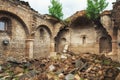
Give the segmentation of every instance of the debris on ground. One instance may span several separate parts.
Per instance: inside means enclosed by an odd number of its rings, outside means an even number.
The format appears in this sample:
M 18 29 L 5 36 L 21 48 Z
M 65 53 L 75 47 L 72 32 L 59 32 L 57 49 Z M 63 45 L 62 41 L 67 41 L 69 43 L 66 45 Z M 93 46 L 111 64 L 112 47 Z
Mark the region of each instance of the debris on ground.
M 120 79 L 118 79 L 120 74 L 120 64 L 117 62 L 113 61 L 109 58 L 108 58 L 103 55 L 98 55 L 94 54 L 86 53 L 80 55 L 72 53 L 68 52 L 70 53 L 58 54 L 49 58 L 31 59 L 31 60 L 26 58 L 22 61 L 14 60 L 16 59 L 12 58 L 11 57 L 6 60 L 4 60 L 0 59 L 0 80 L 117 80 L 115 79 L 120 80 Z

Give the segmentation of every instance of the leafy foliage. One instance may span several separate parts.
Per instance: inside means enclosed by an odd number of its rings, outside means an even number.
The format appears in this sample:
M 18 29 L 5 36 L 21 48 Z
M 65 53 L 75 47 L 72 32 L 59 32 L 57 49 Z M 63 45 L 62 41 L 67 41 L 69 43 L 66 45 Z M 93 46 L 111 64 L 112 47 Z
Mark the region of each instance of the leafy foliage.
M 61 3 L 57 0 L 51 0 L 51 4 L 53 5 L 49 6 L 49 14 L 61 20 L 63 19 L 62 4 L 59 4 Z
M 107 0 L 87 0 L 87 10 L 86 8 L 87 17 L 90 19 L 95 20 L 99 18 L 100 14 L 108 5 L 109 4 L 105 1 Z

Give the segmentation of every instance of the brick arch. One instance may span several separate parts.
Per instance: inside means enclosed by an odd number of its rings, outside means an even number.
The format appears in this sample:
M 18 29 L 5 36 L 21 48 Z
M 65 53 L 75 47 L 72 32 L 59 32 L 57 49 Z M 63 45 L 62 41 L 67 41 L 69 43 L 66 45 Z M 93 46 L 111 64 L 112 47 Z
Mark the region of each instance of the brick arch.
M 52 36 L 51 38 L 52 34 L 49 28 L 45 25 L 41 25 L 39 26 L 35 29 L 35 31 L 33 37 L 34 38 L 33 51 L 33 57 L 35 58 L 44 57 L 48 56 L 51 50 L 51 40 Z
M 29 30 L 27 26 L 23 20 L 17 15 L 11 12 L 10 12 L 4 10 L 0 10 L 0 13 L 5 14 L 11 16 L 19 21 L 23 26 L 25 32 L 28 38 L 29 34 Z
M 50 29 L 47 25 L 40 25 L 34 30 L 36 31 L 40 28 L 45 28 L 49 34 L 51 39 L 52 37 L 52 33 Z
M 59 32 L 58 32 L 56 37 L 54 38 L 55 42 L 55 51 L 60 52 L 62 52 L 66 44 L 69 45 L 70 41 L 70 36 L 69 38 L 64 35 L 68 34 L 67 35 L 69 34 L 71 30 L 68 28 L 67 29 L 65 28 L 62 29 L 61 28 Z
M 42 20 L 40 19 L 37 20 L 38 24 L 36 26 L 37 29 L 39 26 L 43 26 L 42 25 L 47 27 L 50 31 L 53 37 L 54 32 L 53 31 L 54 26 L 53 25 L 53 24 L 43 19 Z

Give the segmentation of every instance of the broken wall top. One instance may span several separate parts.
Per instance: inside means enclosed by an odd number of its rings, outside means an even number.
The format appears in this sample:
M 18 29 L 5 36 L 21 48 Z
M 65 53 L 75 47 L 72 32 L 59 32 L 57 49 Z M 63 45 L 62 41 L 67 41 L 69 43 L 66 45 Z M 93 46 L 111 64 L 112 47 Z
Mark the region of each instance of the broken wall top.
M 120 1 L 113 3 L 112 18 L 112 19 L 114 22 L 115 26 L 120 27 Z
M 17 7 L 18 5 L 27 9 L 29 9 L 34 12 L 37 13 L 39 12 L 37 11 L 32 8 L 31 7 L 28 2 L 23 1 L 19 0 L 2 0 L 3 2 L 7 1 L 5 2 L 9 2 L 16 5 Z

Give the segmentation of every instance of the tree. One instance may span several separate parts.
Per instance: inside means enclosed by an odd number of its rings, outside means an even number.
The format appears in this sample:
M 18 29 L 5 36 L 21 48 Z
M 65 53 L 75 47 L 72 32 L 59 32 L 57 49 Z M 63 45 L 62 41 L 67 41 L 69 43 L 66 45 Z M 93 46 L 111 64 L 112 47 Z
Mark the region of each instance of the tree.
M 100 16 L 100 13 L 108 6 L 108 2 L 107 4 L 106 0 L 87 0 L 87 5 L 86 14 L 88 18 L 94 21 L 99 20 Z
M 101 23 L 100 19 L 100 15 L 103 10 L 108 6 L 108 2 L 107 4 L 106 0 L 87 0 L 87 5 L 86 14 L 89 19 L 93 21 L 95 25 L 94 26 L 97 32 L 97 33 L 99 36 L 104 34 L 104 36 L 109 36 L 108 32 L 106 30 Z
M 61 20 L 63 19 L 62 4 L 59 4 L 61 3 L 57 0 L 51 0 L 51 4 L 53 5 L 49 6 L 49 14 Z

